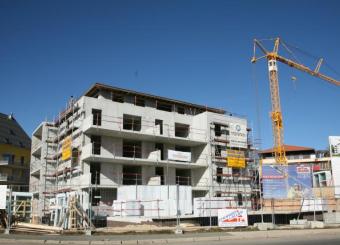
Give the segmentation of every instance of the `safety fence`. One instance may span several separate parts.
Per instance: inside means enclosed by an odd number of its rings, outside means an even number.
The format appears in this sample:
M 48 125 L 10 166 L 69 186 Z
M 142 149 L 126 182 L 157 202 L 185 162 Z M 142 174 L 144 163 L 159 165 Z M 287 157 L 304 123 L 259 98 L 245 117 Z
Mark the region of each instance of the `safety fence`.
M 313 195 L 305 198 L 283 199 L 262 199 L 258 190 L 247 190 L 235 187 L 234 191 L 217 192 L 222 188 L 216 185 L 196 187 L 179 182 L 173 185 L 143 185 L 139 184 L 123 185 L 94 185 L 90 184 L 82 185 L 75 183 L 71 185 L 55 186 L 54 191 L 44 192 L 42 186 L 34 183 L 29 186 L 19 186 L 22 188 L 29 188 L 31 192 L 17 192 L 18 186 L 14 185 L 8 186 L 0 186 L 0 200 L 0 204 L 1 226 L 15 229 L 17 222 L 23 222 L 29 224 L 43 224 L 66 230 L 93 229 L 105 227 L 109 229 L 113 227 L 124 227 L 128 230 L 147 225 L 151 227 L 196 227 L 205 226 L 212 227 L 218 225 L 219 210 L 247 210 L 248 224 L 251 225 L 256 222 L 272 222 L 278 224 L 285 224 L 294 218 L 304 218 L 314 220 L 323 220 L 325 213 L 340 212 L 340 200 L 335 198 L 334 186 L 321 187 L 313 188 Z

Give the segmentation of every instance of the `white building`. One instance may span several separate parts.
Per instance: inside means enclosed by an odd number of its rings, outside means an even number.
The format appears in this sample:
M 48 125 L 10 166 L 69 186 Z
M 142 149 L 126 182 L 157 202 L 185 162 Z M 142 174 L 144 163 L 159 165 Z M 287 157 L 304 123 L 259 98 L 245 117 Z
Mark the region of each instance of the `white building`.
M 185 193 L 185 197 L 179 197 L 185 207 L 179 207 L 182 216 L 193 214 L 193 197 L 229 197 L 226 205 L 250 207 L 251 186 L 254 174 L 249 171 L 249 147 L 248 136 L 249 130 L 246 119 L 232 115 L 222 110 L 124 89 L 117 88 L 96 83 L 82 96 L 76 100 L 71 100 L 66 110 L 62 112 L 54 122 L 42 122 L 34 132 L 32 138 L 32 151 L 30 189 L 34 194 L 35 205 L 33 212 L 38 217 L 50 214 L 57 224 L 67 205 L 67 197 L 71 193 L 77 193 L 77 197 L 83 209 L 88 210 L 90 203 L 107 216 L 114 216 L 116 211 L 115 207 L 125 205 L 132 201 L 159 202 L 152 204 L 150 210 L 162 210 L 161 215 L 158 211 L 157 216 L 171 216 L 173 212 L 164 212 L 165 209 L 173 209 L 169 201 L 174 199 L 172 189 L 179 185 Z M 227 167 L 226 157 L 230 149 L 234 150 L 246 160 L 246 168 L 235 168 Z M 168 186 L 167 195 L 156 193 L 156 186 Z M 137 215 L 147 216 L 147 208 L 144 212 Z M 166 204 L 160 208 L 162 200 Z M 67 146 L 71 142 L 71 150 Z M 123 213 L 122 207 L 118 212 Z M 144 208 L 149 206 L 144 204 Z M 156 214 L 151 212 L 151 216 Z

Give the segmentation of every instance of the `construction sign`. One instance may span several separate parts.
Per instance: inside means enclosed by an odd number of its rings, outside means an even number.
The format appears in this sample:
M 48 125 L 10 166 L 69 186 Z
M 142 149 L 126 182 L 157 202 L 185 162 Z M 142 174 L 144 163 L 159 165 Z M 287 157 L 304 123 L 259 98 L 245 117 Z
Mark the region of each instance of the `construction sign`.
M 241 227 L 248 226 L 248 218 L 247 209 L 219 209 L 218 212 L 218 226 L 221 227 Z
M 227 149 L 225 153 L 220 155 L 225 155 L 226 157 L 227 165 L 228 167 L 239 168 L 245 168 L 246 163 L 245 159 L 245 155 L 243 151 L 231 150 Z
M 69 137 L 66 137 L 62 145 L 62 160 L 64 161 L 70 159 L 72 155 L 72 140 L 71 136 L 67 136 Z

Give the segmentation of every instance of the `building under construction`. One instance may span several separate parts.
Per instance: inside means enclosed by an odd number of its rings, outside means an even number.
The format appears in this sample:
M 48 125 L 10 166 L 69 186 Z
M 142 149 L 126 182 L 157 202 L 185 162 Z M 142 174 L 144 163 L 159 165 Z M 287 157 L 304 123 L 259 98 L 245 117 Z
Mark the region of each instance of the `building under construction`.
M 132 217 L 163 219 L 177 217 L 207 217 L 215 214 L 219 208 L 237 207 L 252 208 L 258 195 L 257 174 L 251 147 L 251 131 L 245 118 L 231 114 L 223 110 L 119 88 L 96 83 L 79 99 L 71 99 L 64 110 L 52 122 L 43 122 L 37 127 L 32 136 L 30 190 L 33 194 L 33 220 L 71 228 L 77 228 L 89 225 L 88 220 L 97 217 L 105 217 L 107 224 L 117 218 L 122 219 Z

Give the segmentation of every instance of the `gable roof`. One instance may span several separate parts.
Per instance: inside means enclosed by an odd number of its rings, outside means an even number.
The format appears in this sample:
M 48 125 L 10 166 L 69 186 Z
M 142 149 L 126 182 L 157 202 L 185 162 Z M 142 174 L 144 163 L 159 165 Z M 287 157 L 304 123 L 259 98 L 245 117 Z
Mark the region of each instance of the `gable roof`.
M 288 145 L 284 145 L 285 151 L 287 152 L 291 152 L 308 151 L 315 151 L 315 149 L 313 148 L 300 146 Z M 274 152 L 273 148 L 268 148 L 270 149 L 267 149 L 260 151 L 260 154 L 272 153 Z
M 30 138 L 23 129 L 13 116 L 14 115 L 9 115 L 1 113 L 0 114 L 0 144 L 8 144 L 13 145 L 18 147 L 30 149 L 31 145 L 31 140 Z

